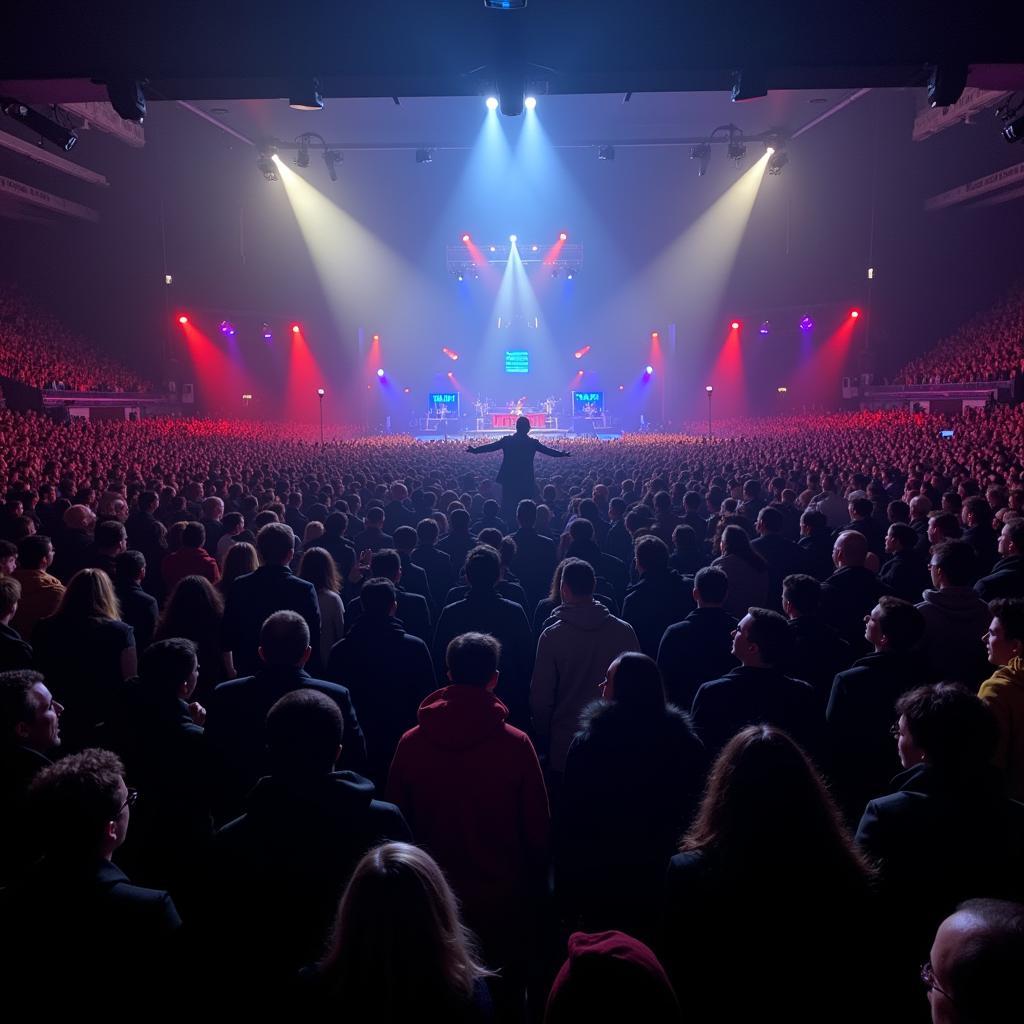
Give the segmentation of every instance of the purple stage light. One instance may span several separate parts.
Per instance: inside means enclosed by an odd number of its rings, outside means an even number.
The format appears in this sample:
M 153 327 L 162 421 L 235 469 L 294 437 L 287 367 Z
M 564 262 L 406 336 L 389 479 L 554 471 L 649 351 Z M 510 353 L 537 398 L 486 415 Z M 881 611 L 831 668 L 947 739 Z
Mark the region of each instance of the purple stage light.
M 804 331 L 810 331 L 814 329 L 814 321 L 810 316 L 804 315 L 799 322 L 800 329 Z
M 761 323 L 759 330 L 759 334 L 766 336 L 770 333 L 770 324 L 767 320 Z

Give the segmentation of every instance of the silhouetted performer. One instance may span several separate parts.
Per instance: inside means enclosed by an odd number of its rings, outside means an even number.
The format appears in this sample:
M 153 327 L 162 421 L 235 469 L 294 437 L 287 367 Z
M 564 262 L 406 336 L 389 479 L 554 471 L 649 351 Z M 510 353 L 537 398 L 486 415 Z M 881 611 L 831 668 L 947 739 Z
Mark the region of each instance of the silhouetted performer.
M 505 454 L 496 480 L 502 487 L 503 505 L 507 522 L 513 522 L 519 500 L 537 497 L 533 466 L 534 455 L 538 452 L 553 457 L 569 457 L 571 453 L 556 450 L 548 447 L 536 439 L 528 437 L 530 422 L 527 416 L 519 416 L 516 422 L 516 434 L 507 435 L 491 443 L 474 447 L 470 445 L 467 449 L 470 453 L 479 454 L 501 450 Z

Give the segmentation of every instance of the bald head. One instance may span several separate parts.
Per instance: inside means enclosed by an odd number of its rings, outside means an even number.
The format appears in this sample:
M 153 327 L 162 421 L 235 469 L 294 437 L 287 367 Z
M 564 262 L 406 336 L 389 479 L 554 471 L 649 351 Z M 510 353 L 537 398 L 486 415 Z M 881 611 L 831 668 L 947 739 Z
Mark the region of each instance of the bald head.
M 1001 900 L 979 899 L 961 904 L 957 911 L 942 922 L 935 937 L 930 956 L 934 983 L 929 992 L 933 1024 L 995 1024 L 1006 1020 L 1006 1009 L 1019 1001 L 1020 980 L 1024 973 L 1024 906 Z
M 837 568 L 852 567 L 863 567 L 868 554 L 868 542 L 864 535 L 854 530 L 849 530 L 841 533 L 836 539 L 833 550 L 833 561 Z

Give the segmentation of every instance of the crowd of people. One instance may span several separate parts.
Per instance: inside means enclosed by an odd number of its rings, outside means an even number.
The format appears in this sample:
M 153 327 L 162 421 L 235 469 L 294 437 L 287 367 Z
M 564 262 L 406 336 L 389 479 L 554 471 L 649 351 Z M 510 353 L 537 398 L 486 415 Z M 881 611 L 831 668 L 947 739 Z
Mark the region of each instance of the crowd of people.
M 0 288 L 0 377 L 9 377 L 33 387 L 81 392 L 129 392 L 152 391 L 152 384 L 128 367 L 104 354 L 84 338 L 69 329 L 50 313 L 36 306 L 24 294 L 9 285 Z
M 1011 379 L 1024 371 L 1024 287 L 1017 286 L 998 304 L 969 321 L 922 356 L 907 363 L 894 378 L 893 383 L 910 385 L 979 382 Z
M 43 416 L 0 413 L 0 750 L 5 836 L 0 842 L 0 919 L 15 942 L 3 969 L 26 992 L 52 978 L 79 1009 L 117 995 L 138 1005 L 203 1006 L 260 1012 L 310 1009 L 356 1020 L 603 1021 L 631 1013 L 650 1021 L 863 1020 L 869 1015 L 980 1024 L 1011 1019 L 1024 952 L 1024 441 L 1024 408 L 995 407 L 953 419 L 897 412 L 849 413 L 723 423 L 721 436 L 647 435 L 543 449 L 533 496 L 497 484 L 498 457 L 397 436 L 318 445 L 304 426 L 196 419 L 59 424 Z

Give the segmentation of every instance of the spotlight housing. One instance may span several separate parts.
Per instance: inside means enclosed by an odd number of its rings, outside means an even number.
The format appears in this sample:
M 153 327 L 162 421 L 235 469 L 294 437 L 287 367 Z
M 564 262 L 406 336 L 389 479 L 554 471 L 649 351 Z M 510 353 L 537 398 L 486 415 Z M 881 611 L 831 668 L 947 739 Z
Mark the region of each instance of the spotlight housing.
M 727 154 L 729 159 L 737 163 L 737 164 L 743 160 L 746 154 L 746 144 L 740 135 L 735 134 L 731 134 L 728 145 Z
M 417 148 L 415 155 L 416 164 L 432 163 L 432 150 L 428 148 Z
M 767 95 L 766 75 L 763 69 L 748 69 L 734 72 L 731 98 L 733 102 L 741 102 L 763 97 Z
M 966 85 L 968 70 L 967 64 L 937 64 L 931 68 L 927 84 L 927 98 L 930 107 L 947 107 L 953 105 L 960 97 Z
M 615 148 L 611 145 L 604 145 L 599 147 L 598 152 L 598 160 L 615 160 Z
M 467 233 L 464 233 L 461 237 L 462 242 L 467 244 L 471 241 L 471 236 Z
M 766 320 L 761 323 L 759 330 L 759 333 L 764 336 L 769 335 L 771 328 L 769 321 Z
M 108 98 L 114 110 L 124 120 L 136 123 L 142 124 L 147 111 L 146 100 L 143 91 L 143 82 L 130 79 L 114 78 L 107 82 L 107 88 Z
M 524 108 L 527 110 L 534 110 L 537 105 L 537 98 L 531 95 L 526 97 L 524 101 Z
M 485 102 L 486 107 L 489 111 L 493 111 L 497 110 L 499 103 L 497 97 L 490 95 L 486 97 Z
M 290 108 L 302 111 L 315 111 L 322 110 L 324 106 L 323 97 L 319 90 L 319 79 L 313 78 L 306 83 L 294 86 L 289 102 Z
M 705 386 L 705 390 L 706 392 L 709 396 L 712 394 L 713 390 L 713 385 L 710 385 L 710 384 Z
M 270 324 L 264 321 L 261 326 L 261 331 L 263 339 L 268 342 L 272 340 L 273 336 L 272 330 Z
M 180 325 L 187 325 L 189 322 L 189 317 L 183 314 L 178 316 L 177 320 Z
M 1001 131 L 1003 138 L 1010 144 L 1021 141 L 1024 137 L 1024 115 L 1015 118 L 1006 120 Z
M 559 240 L 563 242 L 567 240 L 568 236 L 566 232 L 562 231 L 559 235 Z
M 808 315 L 804 315 L 799 322 L 800 329 L 805 332 L 813 330 L 815 324 L 813 318 Z
M 518 239 L 516 234 L 511 234 L 510 233 L 509 238 L 510 243 L 514 244 L 516 243 Z
M 298 143 L 298 150 L 296 158 L 296 165 L 301 168 L 305 168 L 309 166 L 310 162 L 309 143 L 308 137 L 300 136 Z
M 235 327 L 229 320 L 222 320 L 219 325 L 219 332 L 226 336 L 233 336 L 237 333 Z
M 732 330 L 735 331 L 739 330 L 741 327 L 741 322 L 737 320 L 733 320 L 730 325 Z
M 375 375 L 379 378 L 383 378 L 385 376 L 385 372 L 383 368 L 378 368 Z
M 654 371 L 654 367 L 650 364 L 645 365 L 645 375 L 649 376 L 653 375 Z
M 291 332 L 294 334 L 299 334 L 301 331 L 301 326 L 297 323 L 293 323 L 291 326 Z
M 690 159 L 699 161 L 698 170 L 698 176 L 702 177 L 706 175 L 708 169 L 711 153 L 711 149 L 710 145 L 706 143 L 702 143 L 691 147 Z
M 789 156 L 785 149 L 775 149 L 769 148 L 769 157 L 767 165 L 767 174 L 775 176 L 779 175 L 784 167 L 789 161 Z
M 340 151 L 324 149 L 323 158 L 331 181 L 335 183 L 338 179 L 337 172 L 337 165 L 341 163 L 343 159 L 343 155 Z
M 18 121 L 40 136 L 40 146 L 44 138 L 67 153 L 76 145 L 78 138 L 74 131 L 59 124 L 25 104 L 13 99 L 3 98 L 0 102 L 0 107 L 6 115 Z

